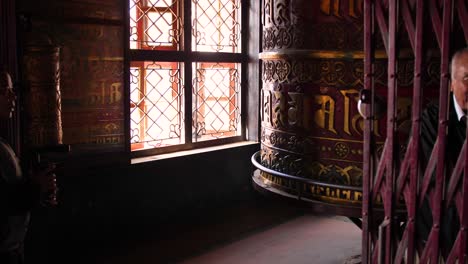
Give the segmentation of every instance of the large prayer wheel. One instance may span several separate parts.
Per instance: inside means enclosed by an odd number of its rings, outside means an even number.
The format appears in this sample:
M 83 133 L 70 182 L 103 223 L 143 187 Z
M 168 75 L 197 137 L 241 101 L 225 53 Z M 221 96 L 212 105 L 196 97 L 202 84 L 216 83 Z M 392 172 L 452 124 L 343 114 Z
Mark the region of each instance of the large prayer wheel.
M 312 1 L 308 0 L 265 0 L 262 9 L 263 36 L 260 57 L 262 65 L 261 122 L 261 150 L 252 157 L 252 161 L 258 169 L 254 174 L 254 185 L 257 189 L 282 195 L 323 204 L 337 205 L 353 209 L 355 215 L 359 215 L 362 196 L 363 117 L 358 113 L 357 106 L 363 84 L 363 37 L 362 0 L 335 1 L 331 0 Z M 385 98 L 386 76 L 386 57 L 382 40 L 377 48 L 375 65 L 376 85 Z M 413 76 L 412 67 L 404 67 L 413 63 L 409 55 L 406 60 L 402 59 L 399 66 L 399 86 L 411 88 Z M 406 131 L 412 99 L 403 97 L 398 101 L 399 117 L 399 129 Z M 376 119 L 374 133 L 378 150 L 382 148 L 385 130 L 385 119 Z

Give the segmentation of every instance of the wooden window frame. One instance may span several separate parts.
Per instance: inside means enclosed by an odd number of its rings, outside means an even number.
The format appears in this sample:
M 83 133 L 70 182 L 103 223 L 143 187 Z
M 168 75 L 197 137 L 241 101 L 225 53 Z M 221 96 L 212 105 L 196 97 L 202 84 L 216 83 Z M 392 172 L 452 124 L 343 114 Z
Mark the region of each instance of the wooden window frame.
M 168 45 L 152 46 L 147 44 L 148 42 L 146 36 L 148 36 L 144 33 L 145 27 L 145 23 L 147 23 L 147 17 L 141 19 L 136 23 L 137 31 L 137 35 L 142 41 L 137 41 L 137 45 L 138 49 L 151 50 L 177 50 L 179 43 L 172 41 L 172 45 Z M 147 5 L 139 5 L 139 7 L 136 11 L 137 13 L 137 17 L 145 13 L 166 13 L 177 14 L 179 9 L 179 1 L 174 1 L 171 7 L 156 7 Z M 140 3 L 145 3 L 149 2 L 149 0 L 140 0 Z M 177 25 L 172 25 L 173 30 L 177 30 Z M 174 21 L 178 20 L 176 16 L 172 15 Z M 169 8 L 172 12 L 172 13 L 168 10 Z
M 128 7 L 130 0 L 127 0 L 126 10 L 125 33 L 125 65 L 124 69 L 125 73 L 126 93 L 127 106 L 130 106 L 130 83 L 129 78 L 130 64 L 137 62 L 151 61 L 160 62 L 177 62 L 183 64 L 183 71 L 180 72 L 184 83 L 183 100 L 184 104 L 183 108 L 185 140 L 183 144 L 135 151 L 131 151 L 130 136 L 130 107 L 125 107 L 127 149 L 131 157 L 139 157 L 151 155 L 164 154 L 174 152 L 228 144 L 247 140 L 246 122 L 247 108 L 247 100 L 252 101 L 247 93 L 246 83 L 248 75 L 247 72 L 249 61 L 250 52 L 247 45 L 247 33 L 249 30 L 248 20 L 249 16 L 248 12 L 250 4 L 247 0 L 241 0 L 240 26 L 240 31 L 244 33 L 238 43 L 241 53 L 192 51 L 192 31 L 191 33 L 192 17 L 191 8 L 192 0 L 181 0 L 179 9 L 182 13 L 182 32 L 179 50 L 167 49 L 167 47 L 146 49 L 130 49 L 130 16 Z M 240 128 L 240 135 L 229 137 L 197 142 L 193 142 L 192 137 L 193 124 L 192 123 L 192 101 L 193 89 L 192 84 L 194 73 L 192 67 L 193 63 L 217 63 L 221 64 L 240 63 L 240 102 L 238 102 L 238 106 L 241 112 L 239 124 Z M 229 106 L 229 112 L 233 112 L 230 104 Z M 254 82 L 254 87 L 259 83 Z M 258 72 L 253 75 L 259 76 Z M 258 59 L 254 63 L 258 64 Z M 259 102 L 255 102 L 257 107 Z

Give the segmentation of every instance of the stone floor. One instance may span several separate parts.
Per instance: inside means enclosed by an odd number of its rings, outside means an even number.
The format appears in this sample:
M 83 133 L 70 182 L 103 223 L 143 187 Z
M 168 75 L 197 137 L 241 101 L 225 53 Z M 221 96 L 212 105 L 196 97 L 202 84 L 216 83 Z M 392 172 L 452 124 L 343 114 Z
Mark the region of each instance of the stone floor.
M 361 237 L 361 233 L 359 228 L 353 224 L 338 218 L 332 217 L 309 215 L 304 215 L 273 227 L 249 235 L 243 238 L 207 251 L 199 255 L 185 259 L 180 263 L 189 264 L 230 263 L 234 264 L 241 263 L 247 264 L 274 263 L 280 263 L 297 264 L 301 263 L 328 264 L 338 263 L 342 264 L 349 258 L 360 253 Z
M 302 263 L 324 264 L 343 263 L 351 257 L 360 254 L 361 242 L 361 230 L 355 225 L 343 217 L 310 214 L 296 208 L 270 202 L 266 199 L 261 199 L 256 201 L 232 206 L 215 212 L 211 215 L 203 214 L 197 219 L 190 219 L 190 224 L 184 225 L 170 225 L 147 231 L 147 235 L 133 240 L 127 238 L 103 250 L 99 250 L 84 258 L 80 263 L 120 264 L 173 263 L 193 264 L 200 263 L 246 264 L 279 263 L 297 264 Z

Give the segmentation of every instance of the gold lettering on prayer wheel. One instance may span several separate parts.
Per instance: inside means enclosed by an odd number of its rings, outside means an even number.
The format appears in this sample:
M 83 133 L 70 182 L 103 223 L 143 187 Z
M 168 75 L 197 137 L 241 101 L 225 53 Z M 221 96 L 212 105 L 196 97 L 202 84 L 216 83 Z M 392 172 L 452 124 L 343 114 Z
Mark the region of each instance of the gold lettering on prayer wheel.
M 28 144 L 29 147 L 38 147 L 62 144 L 61 102 L 60 85 L 59 54 L 59 47 L 52 45 L 51 41 L 46 37 L 34 34 L 27 37 L 24 49 L 23 70 L 23 80 L 25 83 L 25 97 L 26 129 Z

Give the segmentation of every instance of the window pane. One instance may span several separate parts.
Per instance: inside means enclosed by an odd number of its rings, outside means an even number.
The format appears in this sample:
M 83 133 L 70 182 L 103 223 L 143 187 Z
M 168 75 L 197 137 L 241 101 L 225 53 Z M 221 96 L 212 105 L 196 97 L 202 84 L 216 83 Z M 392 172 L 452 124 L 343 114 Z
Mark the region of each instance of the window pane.
M 196 76 L 194 81 L 193 94 L 193 129 L 192 138 L 193 142 L 236 136 L 241 135 L 240 122 L 240 63 L 194 63 L 193 65 Z
M 147 49 L 170 50 L 179 50 L 179 46 L 182 30 L 182 18 L 179 11 L 180 7 L 179 2 L 182 0 L 130 0 L 130 49 Z
M 131 140 L 132 150 L 170 146 L 184 143 L 183 126 L 183 85 L 181 77 L 181 68 L 179 63 L 175 62 L 132 62 L 130 73 L 131 78 L 130 83 L 131 90 L 130 94 L 131 100 Z
M 144 28 L 145 36 L 145 41 L 148 46 L 173 46 L 173 38 L 170 34 L 172 28 L 173 22 L 172 23 L 173 16 L 169 13 L 149 12 L 146 18 L 145 23 L 145 30 Z
M 193 19 L 192 26 L 193 27 L 192 34 L 192 50 L 197 51 L 226 52 L 237 53 L 241 52 L 240 47 L 241 34 L 240 29 L 241 13 L 241 7 L 240 0 L 214 0 L 200 1 L 192 0 L 192 15 Z
M 147 5 L 150 5 L 156 7 L 170 7 L 173 3 L 173 1 L 171 0 L 147 0 Z

